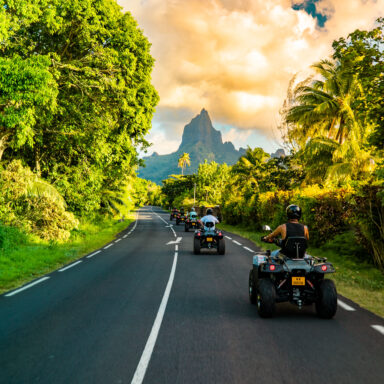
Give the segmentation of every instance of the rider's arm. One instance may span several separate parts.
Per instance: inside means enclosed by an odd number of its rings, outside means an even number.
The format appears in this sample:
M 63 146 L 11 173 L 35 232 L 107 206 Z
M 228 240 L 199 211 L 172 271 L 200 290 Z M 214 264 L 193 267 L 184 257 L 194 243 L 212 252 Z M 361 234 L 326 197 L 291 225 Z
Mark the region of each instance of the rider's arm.
M 272 233 L 266 236 L 265 235 L 265 240 L 269 242 L 272 242 L 274 238 L 279 237 L 279 236 L 284 237 L 283 225 L 281 225 L 275 229 Z
M 307 226 L 304 226 L 304 234 L 307 240 L 309 240 L 309 231 Z

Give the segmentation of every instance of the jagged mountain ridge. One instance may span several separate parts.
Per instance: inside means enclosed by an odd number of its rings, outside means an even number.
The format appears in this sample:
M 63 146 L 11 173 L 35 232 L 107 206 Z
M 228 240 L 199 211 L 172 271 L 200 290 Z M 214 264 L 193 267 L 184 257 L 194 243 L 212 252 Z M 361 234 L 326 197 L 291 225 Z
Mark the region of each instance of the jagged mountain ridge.
M 180 168 L 177 167 L 179 157 L 185 152 L 189 153 L 191 160 L 191 166 L 185 169 L 185 174 L 191 174 L 197 171 L 199 164 L 206 160 L 231 165 L 237 162 L 238 158 L 245 153 L 245 149 L 241 148 L 237 151 L 231 142 L 223 142 L 221 132 L 214 128 L 208 113 L 204 108 L 199 115 L 193 118 L 190 123 L 185 126 L 182 137 L 182 141 L 177 151 L 166 155 L 158 155 L 155 151 L 151 156 L 143 158 L 147 167 L 139 169 L 139 176 L 153 181 L 159 183 L 170 175 L 180 173 Z

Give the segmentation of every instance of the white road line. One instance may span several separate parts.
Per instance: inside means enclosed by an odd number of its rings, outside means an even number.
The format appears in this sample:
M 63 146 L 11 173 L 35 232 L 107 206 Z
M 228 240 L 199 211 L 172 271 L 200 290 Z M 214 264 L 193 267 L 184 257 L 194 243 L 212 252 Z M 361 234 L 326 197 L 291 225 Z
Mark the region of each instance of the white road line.
M 232 238 L 228 236 L 225 236 L 227 239 L 232 240 Z
M 143 382 L 144 378 L 158 335 L 162 322 L 165 311 L 174 279 L 176 268 L 178 256 L 177 252 L 174 253 L 174 259 L 170 275 L 163 297 L 150 334 L 132 380 L 130 384 L 140 384 Z
M 82 260 L 76 262 L 72 264 L 69 264 L 71 265 L 65 267 L 61 269 L 59 269 L 59 272 L 61 272 L 65 271 L 70 268 L 71 268 L 76 265 L 82 262 Z
M 178 244 L 176 244 L 175 247 L 175 251 L 178 251 Z
M 233 240 L 233 244 L 234 243 L 241 246 L 243 244 L 240 243 L 235 240 Z
M 112 243 L 108 245 L 103 248 L 103 249 L 107 249 L 114 245 L 113 243 Z
M 356 311 L 355 309 L 342 301 L 338 299 L 337 301 L 339 306 L 345 310 L 350 311 Z
M 90 258 L 102 252 L 100 251 L 102 250 L 99 250 L 87 256 L 87 258 Z
M 42 282 L 50 278 L 51 277 L 44 277 L 31 283 L 10 293 L 9 293 L 4 296 L 8 297 L 12 296 L 33 286 Z
M 122 239 L 121 238 L 116 240 L 115 239 L 115 243 L 117 243 L 121 241 Z
M 128 234 L 127 234 L 123 236 L 124 239 L 127 238 Z
M 371 325 L 371 327 L 383 335 L 384 335 L 384 326 L 378 325 Z
M 245 246 L 243 248 L 250 252 L 254 253 L 255 252 L 251 249 Z

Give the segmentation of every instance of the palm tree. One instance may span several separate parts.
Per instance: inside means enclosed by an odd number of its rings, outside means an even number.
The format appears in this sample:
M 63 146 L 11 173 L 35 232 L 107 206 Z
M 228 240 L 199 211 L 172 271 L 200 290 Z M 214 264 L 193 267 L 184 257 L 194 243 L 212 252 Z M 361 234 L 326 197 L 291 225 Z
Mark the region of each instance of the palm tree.
M 311 66 L 319 77 L 318 79 L 309 78 L 296 86 L 290 98 L 291 106 L 286 108 L 285 121 L 288 126 L 288 136 L 297 142 L 302 149 L 301 153 L 307 173 L 307 181 L 345 180 L 351 177 L 361 177 L 367 172 L 372 170 L 372 160 L 369 152 L 363 149 L 371 129 L 369 125 L 360 121 L 354 114 L 354 104 L 365 100 L 360 84 L 350 68 L 341 66 L 339 62 L 324 60 Z
M 179 157 L 178 162 L 178 168 L 179 166 L 182 170 L 182 176 L 183 174 L 184 169 L 186 166 L 190 166 L 191 163 L 190 156 L 188 153 L 184 153 Z
M 299 84 L 294 90 L 294 105 L 288 109 L 285 119 L 288 124 L 296 124 L 296 131 L 301 131 L 301 135 L 307 138 L 312 138 L 318 136 L 325 136 L 336 141 L 341 145 L 348 137 L 358 140 L 362 139 L 363 129 L 359 124 L 355 116 L 353 109 L 353 104 L 362 94 L 362 90 L 356 76 L 351 73 L 348 68 L 344 68 L 337 62 L 328 60 L 324 60 L 314 64 L 312 67 L 321 78 L 316 80 L 310 78 Z

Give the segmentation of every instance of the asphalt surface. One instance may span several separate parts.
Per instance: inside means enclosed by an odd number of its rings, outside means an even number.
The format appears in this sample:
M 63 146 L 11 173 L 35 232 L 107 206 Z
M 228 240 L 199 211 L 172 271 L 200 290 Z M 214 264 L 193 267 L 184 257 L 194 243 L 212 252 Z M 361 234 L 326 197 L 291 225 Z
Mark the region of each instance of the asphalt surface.
M 146 207 L 140 210 L 137 221 L 118 236 L 115 241 L 75 263 L 47 275 L 45 280 L 37 279 L 32 286 L 28 285 L 0 296 L 0 383 L 154 383 L 384 383 L 384 327 L 384 320 L 361 308 L 343 297 L 334 320 L 317 319 L 313 306 L 299 309 L 289 304 L 279 304 L 276 316 L 272 319 L 261 319 L 248 299 L 248 275 L 254 253 L 257 249 L 251 242 L 236 235 L 226 234 L 226 254 L 221 256 L 211 252 L 193 256 L 193 233 L 184 233 L 184 227 L 169 221 L 169 214 L 158 208 Z

